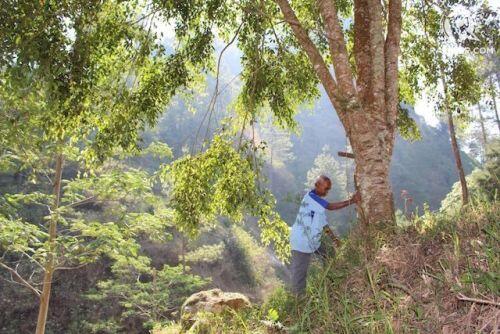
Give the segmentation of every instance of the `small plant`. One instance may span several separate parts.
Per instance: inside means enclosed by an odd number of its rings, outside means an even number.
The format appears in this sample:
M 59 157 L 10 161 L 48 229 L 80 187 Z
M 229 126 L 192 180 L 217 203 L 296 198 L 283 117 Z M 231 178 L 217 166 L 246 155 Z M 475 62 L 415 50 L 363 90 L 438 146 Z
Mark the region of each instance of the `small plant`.
M 270 308 L 267 313 L 267 319 L 273 322 L 277 322 L 279 319 L 279 315 L 277 310 L 273 308 Z

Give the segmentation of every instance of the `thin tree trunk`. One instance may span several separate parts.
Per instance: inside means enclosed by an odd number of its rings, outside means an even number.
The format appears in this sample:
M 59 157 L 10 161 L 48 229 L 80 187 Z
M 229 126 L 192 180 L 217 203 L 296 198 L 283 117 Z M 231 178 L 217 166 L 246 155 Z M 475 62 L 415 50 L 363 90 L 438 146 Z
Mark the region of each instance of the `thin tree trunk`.
M 273 185 L 273 151 L 274 150 L 270 149 L 270 166 L 269 179 L 269 183 L 272 187 Z
M 447 113 L 449 130 L 450 134 L 452 148 L 458 172 L 461 185 L 462 193 L 462 204 L 465 205 L 469 203 L 468 189 L 464 171 L 461 159 L 460 152 L 458 144 L 456 137 L 454 124 L 453 120 L 453 116 L 450 110 L 447 107 Z
M 495 113 L 495 117 L 496 121 L 499 131 L 500 131 L 500 121 L 497 107 L 496 98 L 495 87 L 493 83 L 491 76 L 490 79 L 490 92 L 493 103 L 493 105 Z
M 484 119 L 482 114 L 481 105 L 482 104 L 478 103 L 478 107 L 479 119 L 481 130 L 483 142 L 483 164 L 486 156 L 487 139 L 487 135 L 484 123 Z
M 440 67 L 441 81 L 443 86 L 444 100 L 444 105 L 445 111 L 447 115 L 449 131 L 450 135 L 452 149 L 454 156 L 455 161 L 458 172 L 461 185 L 462 193 L 462 205 L 468 204 L 469 200 L 468 189 L 464 171 L 461 159 L 460 151 L 456 135 L 452 111 L 450 110 L 448 92 L 448 88 L 447 83 L 445 79 L 443 66 L 442 63 Z
M 185 238 L 183 234 L 181 234 L 181 257 L 182 273 L 185 274 L 186 272 L 185 258 L 186 246 Z
M 46 263 L 44 267 L 45 273 L 44 273 L 42 293 L 40 297 L 40 302 L 39 311 L 36 330 L 36 334 L 44 334 L 46 325 L 49 303 L 51 292 L 51 287 L 53 274 L 55 267 L 55 251 L 57 232 L 57 224 L 58 216 L 57 211 L 60 202 L 61 184 L 63 165 L 64 160 L 63 155 L 59 153 L 56 158 L 56 164 L 53 188 L 54 201 L 51 210 L 55 212 L 50 221 L 49 226 L 49 250 Z

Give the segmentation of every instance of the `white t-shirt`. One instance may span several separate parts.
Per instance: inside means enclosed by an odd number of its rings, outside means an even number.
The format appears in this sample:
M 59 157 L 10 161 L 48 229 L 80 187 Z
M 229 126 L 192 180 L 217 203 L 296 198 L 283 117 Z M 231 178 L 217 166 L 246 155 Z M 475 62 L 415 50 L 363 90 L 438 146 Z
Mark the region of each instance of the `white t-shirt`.
M 311 191 L 305 195 L 301 203 L 298 215 L 292 227 L 290 239 L 291 245 L 291 249 L 305 253 L 313 253 L 320 247 L 321 241 L 321 236 L 323 229 L 327 224 L 326 214 L 325 210 L 328 204 L 328 202 Z

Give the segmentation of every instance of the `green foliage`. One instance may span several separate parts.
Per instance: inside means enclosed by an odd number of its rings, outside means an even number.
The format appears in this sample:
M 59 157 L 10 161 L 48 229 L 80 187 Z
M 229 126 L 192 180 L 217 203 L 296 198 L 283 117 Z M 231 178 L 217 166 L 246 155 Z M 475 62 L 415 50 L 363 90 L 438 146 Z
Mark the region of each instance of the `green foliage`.
M 163 178 L 171 183 L 171 206 L 174 211 L 173 220 L 179 230 L 191 236 L 197 235 L 202 224 L 211 224 L 218 216 L 225 216 L 235 222 L 241 222 L 246 214 L 257 216 L 259 225 L 261 229 L 261 239 L 265 246 L 273 242 L 278 255 L 282 258 L 286 258 L 289 252 L 288 237 L 289 232 L 287 224 L 282 221 L 274 210 L 274 199 L 270 193 L 261 191 L 258 186 L 257 177 L 253 169 L 252 157 L 236 150 L 228 139 L 221 136 L 216 136 L 206 151 L 193 156 L 188 155 L 174 162 L 171 166 L 167 166 L 162 174 Z
M 294 310 L 297 306 L 297 302 L 299 302 L 296 297 L 291 294 L 285 287 L 281 286 L 274 290 L 267 300 L 261 306 L 263 313 L 266 311 L 269 319 L 275 321 L 287 319 L 286 318 L 288 314 L 292 314 Z M 273 313 L 272 318 L 270 317 L 270 313 Z
M 270 320 L 274 322 L 278 321 L 279 317 L 279 316 L 278 312 L 274 309 L 270 308 L 268 311 L 267 319 L 268 318 Z
M 400 135 L 406 140 L 410 141 L 421 140 L 421 135 L 417 123 L 409 114 L 408 106 L 412 106 L 415 105 L 415 97 L 418 85 L 418 74 L 415 69 L 415 67 L 411 65 L 407 65 L 407 67 L 400 70 L 399 77 L 399 97 L 400 103 L 398 106 L 398 114 L 396 124 Z
M 450 50 L 457 47 L 456 40 L 445 31 L 447 15 L 453 9 L 456 4 L 450 3 L 430 4 L 415 2 L 406 10 L 403 23 L 402 48 L 405 52 L 403 59 L 401 94 L 405 100 L 411 101 L 414 97 L 425 93 L 434 99 L 436 110 L 440 112 L 449 110 L 451 112 L 457 111 L 456 116 L 467 124 L 469 120 L 468 107 L 478 101 L 480 97 L 480 83 L 477 73 L 477 69 L 472 64 L 470 59 L 464 54 L 453 54 Z M 403 134 L 413 127 L 409 126 L 401 133 Z
M 185 262 L 200 263 L 198 262 L 208 263 L 212 263 L 220 259 L 225 247 L 223 242 L 211 245 L 203 245 L 199 247 L 194 250 L 189 252 L 184 255 Z
M 270 289 L 274 289 L 278 284 L 271 259 L 269 259 L 270 255 L 263 246 L 261 247 L 251 234 L 238 225 L 233 225 L 230 230 L 231 239 L 228 243 L 228 249 L 233 256 L 233 260 L 238 272 L 238 276 L 242 276 L 242 281 L 248 284 L 248 286 L 258 288 L 260 294 L 265 295 Z
M 119 333 L 127 329 L 127 322 L 134 319 L 142 321 L 144 328 L 151 329 L 155 325 L 166 324 L 174 318 L 173 314 L 180 306 L 184 300 L 185 296 L 192 294 L 205 286 L 209 281 L 187 272 L 180 266 L 173 267 L 166 265 L 160 270 L 151 269 L 135 271 L 127 267 L 125 271 L 118 271 L 113 279 L 99 282 L 95 290 L 87 294 L 88 299 L 101 303 L 119 303 L 121 311 L 118 315 L 110 319 L 101 319 L 96 323 L 87 323 L 91 332 L 101 333 L 104 327 L 106 333 Z
M 274 1 L 244 1 L 235 6 L 231 1 L 217 0 L 205 1 L 191 0 L 180 2 L 168 3 L 153 1 L 153 9 L 157 9 L 162 19 L 169 22 L 175 22 L 174 27 L 176 38 L 180 45 L 185 45 L 185 52 L 177 52 L 183 57 L 188 59 L 190 63 L 201 64 L 207 69 L 212 57 L 213 45 L 216 35 L 227 42 L 237 35 L 237 45 L 242 53 L 242 76 L 243 85 L 239 98 L 239 112 L 243 118 L 250 115 L 249 119 L 255 119 L 258 112 L 269 107 L 279 124 L 289 126 L 295 126 L 293 117 L 296 112 L 296 106 L 305 101 L 309 101 L 318 96 L 318 80 L 306 55 L 298 45 L 289 26 L 282 24 L 281 12 Z M 318 24 L 316 7 L 305 2 L 300 4 L 299 16 L 310 25 Z M 317 36 L 323 43 L 323 50 L 326 51 L 326 40 L 322 37 Z M 340 6 L 347 11 L 349 6 L 347 3 Z M 184 70 L 182 63 L 178 66 Z M 184 78 L 183 72 L 179 77 Z
M 413 141 L 421 139 L 420 131 L 414 119 L 410 117 L 408 109 L 401 106 L 399 106 L 398 111 L 397 123 L 399 134 L 406 140 Z
M 296 111 L 296 106 L 303 101 L 310 101 L 318 95 L 317 85 L 318 80 L 307 56 L 298 45 L 289 27 L 279 23 L 282 19 L 277 5 L 272 1 L 255 2 L 246 0 L 242 5 L 243 10 L 241 19 L 243 24 L 238 42 L 238 47 L 243 53 L 241 60 L 243 68 L 243 87 L 240 95 L 241 103 L 245 106 L 244 112 L 254 114 L 261 107 L 269 107 L 278 123 L 292 127 L 296 124 L 293 118 Z M 301 12 L 301 18 L 308 22 L 309 12 L 314 6 L 308 6 L 304 3 Z
M 487 148 L 487 159 L 483 169 L 477 168 L 470 174 L 466 177 L 470 195 L 473 202 L 482 201 L 497 201 L 500 195 L 498 191 L 500 188 L 500 140 L 494 140 Z M 461 190 L 459 182 L 456 182 L 447 196 L 443 200 L 441 206 L 441 210 L 445 212 L 452 212 L 456 210 L 460 207 L 461 199 Z
M 142 152 L 146 154 L 151 154 L 154 158 L 161 159 L 165 159 L 172 158 L 173 154 L 171 149 L 166 143 L 158 142 L 153 142 Z
M 114 166 L 113 170 L 109 171 L 104 167 L 91 176 L 79 177 L 72 180 L 64 180 L 63 193 L 60 207 L 49 212 L 46 208 L 53 197 L 37 191 L 12 194 L 3 194 L 0 198 L 0 241 L 3 263 L 10 265 L 10 261 L 19 261 L 24 266 L 35 265 L 35 273 L 45 270 L 42 266 L 46 263 L 50 247 L 47 228 L 43 222 L 49 220 L 56 220 L 59 226 L 57 235 L 54 241 L 55 270 L 76 268 L 93 262 L 103 257 L 111 259 L 114 266 L 132 266 L 136 268 L 146 268 L 150 260 L 141 254 L 139 241 L 146 236 L 152 239 L 165 241 L 168 236 L 165 229 L 170 226 L 169 213 L 162 198 L 154 194 L 151 187 L 151 176 L 142 171 Z M 105 211 L 101 216 L 95 216 L 83 208 L 87 205 L 96 205 Z M 29 218 L 24 217 L 24 212 L 36 210 L 39 214 Z
M 471 62 L 466 59 L 464 55 L 460 55 L 453 59 L 452 61 L 448 79 L 450 92 L 451 101 L 455 102 L 458 109 L 463 105 L 474 104 L 479 101 L 481 94 L 480 80 L 477 73 L 477 70 Z
M 32 253 L 37 248 L 43 246 L 42 241 L 47 238 L 47 233 L 38 226 L 25 222 L 20 219 L 12 220 L 0 214 L 0 247 L 5 253 L 9 252 L 16 253 Z
M 126 155 L 131 151 L 137 152 L 140 132 L 155 123 L 164 108 L 179 90 L 190 85 L 201 72 L 213 69 L 214 42 L 218 36 L 227 41 L 237 34 L 237 42 L 242 54 L 243 87 L 237 105 L 237 114 L 253 124 L 270 111 L 280 126 L 294 127 L 297 106 L 318 96 L 318 81 L 308 59 L 285 24 L 274 1 L 241 1 L 237 6 L 231 1 L 218 0 L 156 1 L 23 1 L 17 0 L 0 7 L 0 168 L 1 172 L 27 174 L 29 181 L 15 190 L 0 194 L 0 261 L 29 270 L 35 267 L 35 280 L 49 253 L 46 221 L 58 222 L 58 235 L 55 241 L 56 270 L 74 268 L 104 259 L 112 261 L 113 279 L 102 282 L 91 298 L 108 303 L 116 302 L 122 308 L 120 315 L 91 326 L 93 331 L 119 331 L 130 318 L 140 318 L 148 326 L 171 319 L 183 296 L 203 286 L 205 281 L 176 267 L 164 266 L 162 270 L 153 270 L 140 245 L 146 238 L 165 243 L 170 236 L 166 230 L 174 225 L 193 237 L 224 216 L 237 223 L 250 216 L 258 217 L 263 244 L 273 243 L 281 259 L 289 255 L 288 227 L 275 211 L 275 198 L 259 184 L 260 160 L 258 149 L 247 143 L 237 150 L 229 137 L 216 136 L 205 152 L 183 157 L 162 171 L 162 179 L 170 181 L 162 190 L 156 178 L 143 170 L 124 166 L 121 162 L 109 161 L 103 168 L 97 164 L 116 154 Z M 320 326 L 323 331 L 327 315 L 342 315 L 344 329 L 355 331 L 384 328 L 391 311 L 376 311 L 363 318 L 348 318 L 359 309 L 352 296 L 340 295 L 341 304 L 334 304 L 324 283 L 333 280 L 333 291 L 340 288 L 347 268 L 343 270 L 316 274 L 310 291 L 315 297 L 307 302 L 307 311 L 298 326 Z M 420 22 L 426 17 L 426 38 L 407 39 L 418 58 L 411 58 L 400 91 L 403 100 L 411 105 L 421 72 L 431 84 L 430 89 L 437 87 L 438 57 L 430 53 L 440 36 L 440 11 L 415 12 Z M 450 97 L 460 107 L 474 101 L 477 91 L 473 85 L 474 69 L 465 58 L 457 57 L 444 72 L 450 80 Z M 329 54 L 325 36 L 318 32 L 319 17 L 316 6 L 310 1 L 294 1 L 293 6 L 322 53 Z M 265 318 L 273 322 L 291 317 L 296 306 L 286 291 L 279 291 L 267 312 L 252 310 L 247 316 Z M 244 258 L 250 263 L 268 256 L 247 232 L 235 225 L 231 230 Z M 53 173 L 53 155 L 62 153 L 68 164 L 63 175 L 63 194 L 60 208 L 50 207 L 53 199 L 50 179 Z M 270 137 L 267 141 L 281 162 L 292 160 L 291 144 L 282 131 L 269 127 Z M 262 324 L 257 320 L 247 326 L 241 317 L 236 325 L 228 321 L 233 314 L 212 317 L 223 332 L 251 332 Z M 221 243 L 202 247 L 185 255 L 188 262 L 215 261 L 225 246 Z M 465 285 L 479 281 L 492 292 L 498 277 L 485 272 L 473 271 L 461 278 Z M 142 152 L 163 162 L 173 157 L 170 147 L 160 142 L 154 142 Z M 403 137 L 418 137 L 418 130 L 407 113 L 401 109 L 397 124 Z M 154 31 L 158 20 L 175 31 L 176 40 L 167 48 Z M 490 197 L 498 187 L 498 162 L 487 177 L 477 178 Z M 379 308 L 384 295 L 378 288 L 383 272 L 366 271 Z M 328 175 L 337 168 L 332 157 L 324 156 L 311 173 L 323 168 Z M 342 16 L 352 17 L 352 1 L 336 1 Z M 261 261 L 255 267 L 256 281 L 262 282 L 267 277 Z M 491 237 L 485 246 L 492 260 L 497 252 Z M 92 170 L 85 169 L 82 160 L 92 164 Z M 425 214 L 425 220 L 433 227 L 435 222 Z M 499 231 L 488 227 L 487 232 L 494 236 Z M 360 256 L 347 259 L 358 265 Z M 316 309 L 322 309 L 321 317 L 314 317 Z M 454 237 L 456 249 L 461 239 Z M 344 184 L 339 175 L 336 184 Z M 171 190 L 171 199 L 163 195 Z
M 483 189 L 483 191 L 487 194 L 487 198 L 492 201 L 498 200 L 499 196 L 498 192 L 500 188 L 500 140 L 496 139 L 491 142 L 486 148 L 486 162 L 484 165 L 484 174 L 479 176 L 477 180 L 479 188 Z
M 204 35 L 188 40 L 184 38 L 175 51 L 168 55 L 152 28 L 154 15 L 142 15 L 148 8 L 146 1 L 118 1 L 110 0 L 97 3 L 82 1 L 66 3 L 15 1 L 3 7 L 0 13 L 0 33 L 2 37 L 0 56 L 0 96 L 2 117 L 8 120 L 1 132 L 13 135 L 30 131 L 41 140 L 49 143 L 76 142 L 85 141 L 83 156 L 90 162 L 102 161 L 119 147 L 128 150 L 137 149 L 138 132 L 148 125 L 153 125 L 165 106 L 178 89 L 187 85 L 195 69 L 205 67 L 210 56 L 211 47 Z M 15 140 L 16 136 L 5 137 Z

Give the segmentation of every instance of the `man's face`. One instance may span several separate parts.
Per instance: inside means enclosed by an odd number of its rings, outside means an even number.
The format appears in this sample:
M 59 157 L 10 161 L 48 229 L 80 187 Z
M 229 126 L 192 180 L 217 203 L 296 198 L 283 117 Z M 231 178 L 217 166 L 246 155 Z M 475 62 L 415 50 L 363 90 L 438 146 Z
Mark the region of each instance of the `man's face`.
M 317 195 L 322 197 L 326 196 L 331 188 L 331 183 L 332 182 L 321 179 L 315 184 L 315 191 Z

